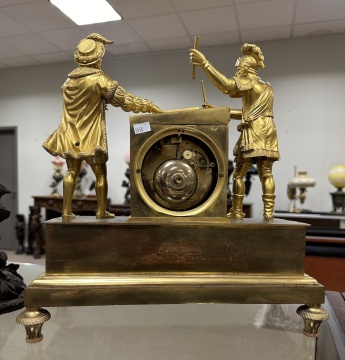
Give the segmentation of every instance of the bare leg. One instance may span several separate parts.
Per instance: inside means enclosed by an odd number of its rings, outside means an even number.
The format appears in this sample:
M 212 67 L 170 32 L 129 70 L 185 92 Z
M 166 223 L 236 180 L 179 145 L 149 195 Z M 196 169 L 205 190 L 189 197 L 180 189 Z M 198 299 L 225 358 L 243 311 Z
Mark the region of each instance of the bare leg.
M 63 184 L 63 203 L 62 220 L 69 220 L 75 218 L 75 216 L 72 212 L 72 201 L 74 192 L 76 185 L 77 179 L 79 175 L 82 163 L 82 160 L 70 159 L 66 159 L 68 171 L 64 179 Z
M 261 183 L 262 187 L 263 195 L 274 195 L 275 193 L 275 184 L 272 172 L 273 162 L 275 161 L 264 159 L 258 159 L 257 162 L 258 173 Z
M 96 218 L 100 219 L 105 218 L 111 218 L 115 217 L 115 215 L 106 211 L 107 197 L 108 190 L 107 175 L 107 170 L 106 163 L 96 165 L 90 165 L 96 177 L 95 189 L 96 193 L 97 201 L 97 209 Z

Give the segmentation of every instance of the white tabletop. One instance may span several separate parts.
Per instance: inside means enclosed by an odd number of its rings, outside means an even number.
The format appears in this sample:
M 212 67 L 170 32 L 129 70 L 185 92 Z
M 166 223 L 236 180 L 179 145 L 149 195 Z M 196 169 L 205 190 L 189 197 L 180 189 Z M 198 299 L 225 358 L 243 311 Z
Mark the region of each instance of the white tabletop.
M 76 360 L 80 359 L 153 360 L 185 360 L 196 359 L 200 360 L 247 359 L 312 360 L 315 354 L 315 339 L 304 336 L 302 332 L 303 327 L 302 320 L 295 312 L 299 305 L 225 305 L 213 304 L 207 305 L 192 304 L 188 305 L 142 305 L 47 308 L 53 317 L 43 325 L 42 331 L 44 338 L 42 342 L 35 344 L 27 344 L 25 340 L 25 331 L 23 326 L 16 323 L 16 317 L 23 309 L 0 316 L 0 360 L 33 359 L 38 360 L 71 359 Z M 18 272 L 23 276 L 27 285 L 44 270 L 44 266 L 21 264 Z M 267 326 L 269 314 L 273 315 L 275 324 Z

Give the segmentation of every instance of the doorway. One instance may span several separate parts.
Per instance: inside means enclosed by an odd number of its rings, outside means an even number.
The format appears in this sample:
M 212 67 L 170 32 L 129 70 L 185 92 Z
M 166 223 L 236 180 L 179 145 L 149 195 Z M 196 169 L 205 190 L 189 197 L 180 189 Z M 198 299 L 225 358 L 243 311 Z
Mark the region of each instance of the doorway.
M 7 188 L 10 192 L 9 194 L 5 194 L 1 199 L 1 204 L 8 210 L 12 212 L 9 217 L 0 223 L 0 249 L 14 249 L 17 247 L 16 228 L 15 230 L 16 222 L 16 217 L 18 209 L 18 201 L 17 162 L 17 127 L 0 127 L 0 183 Z

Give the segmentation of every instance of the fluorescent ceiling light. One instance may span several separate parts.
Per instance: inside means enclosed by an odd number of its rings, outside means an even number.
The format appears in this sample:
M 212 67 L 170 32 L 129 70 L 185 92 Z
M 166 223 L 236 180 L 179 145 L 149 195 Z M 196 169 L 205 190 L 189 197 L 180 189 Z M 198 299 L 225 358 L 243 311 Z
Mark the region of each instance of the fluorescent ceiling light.
M 78 25 L 82 25 L 112 21 L 121 20 L 121 17 L 114 9 L 106 0 L 50 0 L 50 2 L 61 10 L 66 15 Z

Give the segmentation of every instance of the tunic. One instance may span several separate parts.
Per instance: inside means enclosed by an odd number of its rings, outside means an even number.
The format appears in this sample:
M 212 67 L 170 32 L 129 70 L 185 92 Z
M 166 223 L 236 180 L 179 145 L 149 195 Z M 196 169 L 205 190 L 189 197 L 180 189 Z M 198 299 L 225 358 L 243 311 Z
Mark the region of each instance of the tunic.
M 240 137 L 234 149 L 235 161 L 238 162 L 245 159 L 251 159 L 257 157 L 266 157 L 278 161 L 280 157 L 279 153 L 276 127 L 273 120 L 273 100 L 274 94 L 273 89 L 270 84 L 265 82 L 258 78 L 244 84 L 240 82 L 240 80 L 235 78 L 238 90 L 231 92 L 229 97 L 242 97 L 242 121 L 238 128 L 241 132 Z

